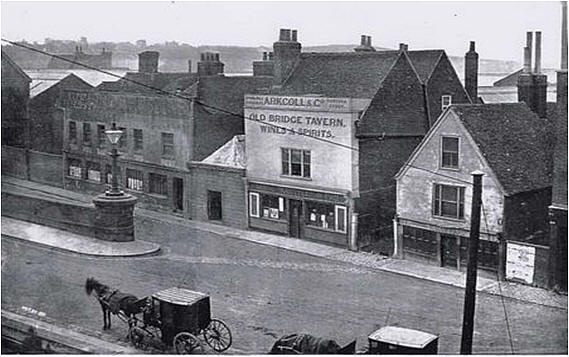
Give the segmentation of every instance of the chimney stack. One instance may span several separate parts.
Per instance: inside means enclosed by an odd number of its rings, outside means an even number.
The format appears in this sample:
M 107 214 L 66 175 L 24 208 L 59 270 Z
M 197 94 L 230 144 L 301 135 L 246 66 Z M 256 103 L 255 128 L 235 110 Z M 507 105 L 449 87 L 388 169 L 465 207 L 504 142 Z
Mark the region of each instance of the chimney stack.
M 158 73 L 159 52 L 153 51 L 147 51 L 139 53 L 139 73 Z
M 530 109 L 536 113 L 541 118 L 545 118 L 547 113 L 547 76 L 539 73 L 541 72 L 541 32 L 536 32 L 535 66 L 532 72 L 532 60 L 533 32 L 526 32 L 526 46 L 524 49 L 524 65 L 523 70 L 518 79 L 517 88 L 518 86 L 518 101 L 526 103 Z
M 220 60 L 219 53 L 208 52 L 200 53 L 200 59 L 201 59 L 198 63 L 198 67 L 197 71 L 199 77 L 206 76 L 211 76 L 221 74 L 223 74 L 224 70 L 224 64 Z
M 186 61 L 188 62 L 188 73 L 192 73 L 192 61 L 190 60 Z
M 360 45 L 353 50 L 356 52 L 374 52 L 375 48 L 372 47 L 371 42 L 371 36 L 363 35 L 361 35 L 361 38 Z
M 478 104 L 478 69 L 479 65 L 478 61 L 479 57 L 475 49 L 475 42 L 470 40 L 470 46 L 469 50 L 465 55 L 465 88 L 473 104 Z
M 279 36 L 279 40 L 273 44 L 274 62 L 274 78 L 273 85 L 280 86 L 292 71 L 301 53 L 301 45 L 298 41 L 298 34 L 297 30 L 285 29 L 280 29 Z
M 253 76 L 274 76 L 274 63 L 272 60 L 272 52 L 263 52 L 262 60 L 253 62 Z
M 402 43 L 399 44 L 399 49 L 400 51 L 404 51 L 404 52 L 408 51 L 408 44 Z

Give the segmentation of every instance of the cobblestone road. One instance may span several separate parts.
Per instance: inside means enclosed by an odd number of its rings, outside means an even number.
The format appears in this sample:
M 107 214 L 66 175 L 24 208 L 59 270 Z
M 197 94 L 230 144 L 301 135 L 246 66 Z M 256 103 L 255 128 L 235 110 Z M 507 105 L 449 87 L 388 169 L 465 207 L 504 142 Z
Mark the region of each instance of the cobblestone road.
M 127 329 L 116 318 L 111 332 L 100 332 L 102 321 L 100 309 L 94 298 L 86 296 L 83 285 L 87 276 L 93 276 L 108 284 L 141 297 L 171 286 L 181 285 L 210 294 L 212 298 L 212 315 L 228 322 L 234 335 L 234 352 L 263 353 L 269 350 L 276 337 L 293 332 L 306 332 L 334 338 L 344 344 L 357 337 L 359 346 L 363 345 L 367 334 L 380 326 L 391 324 L 416 328 L 440 334 L 440 353 L 455 353 L 459 351 L 463 296 L 461 289 L 430 282 L 327 260 L 242 241 L 194 231 L 184 227 L 141 220 L 137 222 L 137 238 L 157 242 L 166 248 L 162 256 L 142 258 L 119 259 L 91 258 L 49 250 L 2 238 L 2 306 L 17 309 L 26 306 L 45 313 L 51 319 L 101 333 L 108 339 L 123 339 Z M 515 353 L 567 353 L 567 311 L 507 299 L 506 304 Z M 511 353 L 501 299 L 495 296 L 478 294 L 474 342 L 474 351 L 480 353 Z

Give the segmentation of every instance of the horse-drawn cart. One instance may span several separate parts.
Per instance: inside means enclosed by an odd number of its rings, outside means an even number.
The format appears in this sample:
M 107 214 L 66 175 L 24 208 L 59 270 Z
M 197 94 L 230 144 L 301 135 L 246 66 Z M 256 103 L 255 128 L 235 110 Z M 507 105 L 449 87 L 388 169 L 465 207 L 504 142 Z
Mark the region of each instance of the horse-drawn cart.
M 203 341 L 217 352 L 222 352 L 229 348 L 232 342 L 232 336 L 230 330 L 223 321 L 211 318 L 210 309 L 210 300 L 208 295 L 180 288 L 169 288 L 137 301 L 137 312 L 129 320 L 129 338 L 134 346 L 141 349 L 147 349 L 151 347 L 155 347 L 167 350 L 172 346 L 176 353 L 181 354 L 199 352 L 202 348 L 199 336 L 203 336 Z

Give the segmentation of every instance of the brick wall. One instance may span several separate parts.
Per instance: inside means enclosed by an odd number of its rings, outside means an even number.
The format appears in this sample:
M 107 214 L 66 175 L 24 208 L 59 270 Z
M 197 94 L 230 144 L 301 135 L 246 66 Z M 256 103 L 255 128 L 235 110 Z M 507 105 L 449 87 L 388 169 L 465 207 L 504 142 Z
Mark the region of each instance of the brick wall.
M 396 189 L 395 175 L 411 154 L 416 146 L 420 143 L 421 137 L 410 138 L 385 138 L 380 141 L 376 139 L 372 139 L 360 140 L 360 199 L 358 199 L 356 204 L 357 210 L 360 214 L 373 214 L 377 216 L 377 226 L 390 226 L 396 211 L 395 193 Z
M 25 149 L 10 146 L 2 145 L 1 152 L 1 166 L 2 174 L 12 176 L 23 179 L 27 179 L 27 173 L 26 160 Z
M 245 229 L 247 227 L 246 194 L 244 184 L 245 170 L 192 162 L 190 165 L 190 215 L 192 220 L 208 221 L 208 190 L 221 192 L 222 196 L 222 219 L 220 223 L 233 227 Z
M 505 198 L 504 207 L 504 232 L 507 239 L 524 242 L 531 242 L 535 244 L 543 244 L 548 245 L 549 220 L 548 213 L 548 207 L 551 202 L 551 188 L 544 189 L 521 193 L 511 196 Z
M 60 155 L 51 154 L 42 152 L 29 151 L 30 180 L 36 182 L 55 186 L 59 187 L 63 187 L 63 157 Z
M 65 203 L 43 198 L 42 199 L 31 196 L 2 192 L 2 213 L 4 216 L 65 230 L 84 235 L 95 236 L 94 228 L 95 224 L 96 209 L 93 205 Z

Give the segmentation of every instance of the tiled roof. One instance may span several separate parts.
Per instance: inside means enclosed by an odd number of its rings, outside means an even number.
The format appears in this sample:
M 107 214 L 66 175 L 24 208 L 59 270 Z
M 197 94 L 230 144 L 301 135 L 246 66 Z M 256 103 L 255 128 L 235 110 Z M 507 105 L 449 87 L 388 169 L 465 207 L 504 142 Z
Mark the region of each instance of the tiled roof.
M 272 83 L 272 77 L 256 76 L 237 76 L 233 77 L 223 76 L 207 76 L 199 79 L 197 91 L 197 99 L 201 102 L 210 106 L 243 115 L 244 95 L 247 94 L 256 93 L 256 90 L 270 87 Z M 211 108 L 204 107 L 206 110 L 211 111 Z
M 376 52 L 318 53 L 302 53 L 293 71 L 281 88 L 278 94 L 292 94 L 296 95 L 309 94 L 317 94 L 330 97 L 371 98 L 375 95 L 381 84 L 400 54 L 398 51 L 382 51 Z
M 176 73 L 150 73 L 128 72 L 123 78 L 118 80 L 117 85 L 112 87 L 112 90 L 118 90 L 126 92 L 131 92 L 151 94 L 160 94 L 160 90 L 166 90 L 174 92 L 179 89 L 174 83 L 186 83 L 188 86 L 197 81 L 197 75 L 186 72 Z M 106 84 L 103 88 L 108 88 Z
M 421 81 L 424 83 L 429 79 L 441 57 L 445 52 L 442 50 L 415 50 L 413 51 L 408 51 L 407 54 Z
M 554 138 L 552 131 L 551 119 L 542 119 L 532 112 L 525 103 L 504 103 L 500 104 L 454 105 L 452 108 L 471 135 L 508 195 L 552 186 L 552 158 Z
M 205 163 L 240 168 L 245 168 L 246 166 L 245 135 L 237 135 L 201 162 Z

